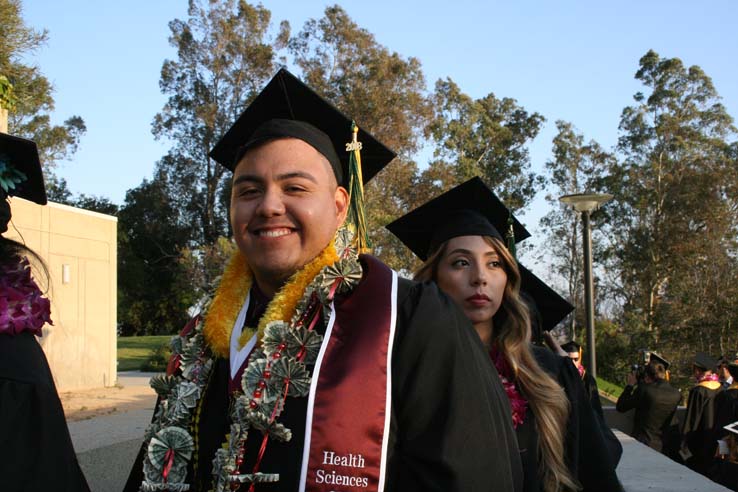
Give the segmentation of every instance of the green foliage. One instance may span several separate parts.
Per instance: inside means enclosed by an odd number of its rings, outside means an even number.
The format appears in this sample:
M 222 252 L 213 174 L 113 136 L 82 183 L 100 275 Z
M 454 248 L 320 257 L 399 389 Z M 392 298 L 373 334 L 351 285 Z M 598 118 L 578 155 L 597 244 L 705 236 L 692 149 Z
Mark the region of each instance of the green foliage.
M 543 178 L 530 171 L 530 158 L 526 145 L 538 135 L 545 118 L 538 113 L 529 113 L 512 98 L 498 98 L 493 93 L 476 100 L 463 93 L 456 83 L 449 78 L 436 82 L 433 104 L 436 109 L 436 115 L 427 132 L 436 144 L 435 157 L 441 161 L 431 165 L 452 165 L 456 184 L 479 175 L 513 211 L 523 208 L 528 205 L 543 184 Z
M 193 232 L 183 215 L 176 207 L 168 192 L 169 183 L 161 172 L 151 181 L 146 180 L 138 187 L 127 192 L 125 204 L 118 213 L 119 222 L 118 241 L 119 245 L 118 312 L 122 335 L 138 335 L 171 334 L 177 332 L 188 319 L 187 309 L 196 302 L 195 292 L 185 274 L 180 262 L 180 251 L 190 243 Z
M 155 372 L 163 372 L 165 371 L 169 360 L 171 356 L 171 349 L 168 342 L 158 346 L 149 356 L 141 368 L 142 371 Z
M 227 234 L 227 201 L 222 200 L 229 195 L 231 173 L 208 157 L 209 152 L 272 74 L 276 66 L 275 49 L 283 45 L 289 25 L 284 24 L 275 39 L 268 40 L 271 13 L 261 5 L 253 6 L 244 1 L 229 0 L 203 2 L 190 0 L 187 19 L 170 21 L 170 43 L 177 51 L 177 60 L 164 60 L 161 72 L 160 85 L 162 92 L 169 97 L 161 112 L 154 119 L 152 131 L 156 138 L 166 138 L 174 142 L 174 146 L 157 165 L 158 172 L 165 174 L 174 191 L 169 194 L 172 203 L 194 227 L 193 238 L 198 245 L 213 243 L 219 236 Z
M 412 187 L 417 175 L 417 167 L 409 158 L 418 148 L 423 130 L 428 123 L 432 114 L 426 91 L 425 77 L 418 59 L 404 57 L 380 44 L 371 33 L 357 25 L 339 5 L 326 7 L 322 18 L 307 21 L 300 32 L 289 41 L 289 48 L 297 66 L 301 68 L 305 82 L 352 117 L 359 126 L 366 129 L 381 141 L 398 153 L 399 157 L 376 176 L 366 189 L 367 222 L 374 253 L 394 268 L 402 268 L 414 261 L 412 255 L 383 226 L 406 212 L 419 202 L 413 201 Z M 351 137 L 347 129 L 347 143 Z
M 13 110 L 15 106 L 17 99 L 13 91 L 13 86 L 5 75 L 0 75 L 0 109 Z
M 117 350 L 118 370 L 123 371 L 140 370 L 154 351 L 159 347 L 169 343 L 171 336 L 155 336 L 119 337 L 117 341 Z
M 47 175 L 57 161 L 67 158 L 76 151 L 81 137 L 86 131 L 84 121 L 78 116 L 69 117 L 62 125 L 51 125 L 50 114 L 54 108 L 53 89 L 49 81 L 42 74 L 38 67 L 26 65 L 22 62 L 23 58 L 31 54 L 47 41 L 47 31 L 36 31 L 25 25 L 22 16 L 22 9 L 20 0 L 0 0 L 0 74 L 6 77 L 13 88 L 14 105 L 8 119 L 9 133 L 34 140 L 37 144 L 41 160 Z
M 616 400 L 620 395 L 624 389 L 623 387 L 606 380 L 598 376 L 596 379 L 597 385 L 600 392 L 605 394 L 609 397 Z
M 212 294 L 217 278 L 221 276 L 231 257 L 237 249 L 236 245 L 231 239 L 220 236 L 214 244 L 191 248 L 183 248 L 180 252 L 179 262 L 183 278 L 187 279 L 187 288 L 192 291 L 194 299 L 198 300 L 209 294 Z
M 546 199 L 551 209 L 539 222 L 547 238 L 543 245 L 539 256 L 551 266 L 551 272 L 558 278 L 563 279 L 566 290 L 564 295 L 576 308 L 566 323 L 567 338 L 582 337 L 585 320 L 583 274 L 582 231 L 580 218 L 573 208 L 561 204 L 558 199 L 562 195 L 578 193 L 592 193 L 600 191 L 602 177 L 614 162 L 614 157 L 606 151 L 595 141 L 585 143 L 583 135 L 570 123 L 557 120 L 556 125 L 558 132 L 554 138 L 552 148 L 553 158 L 546 162 L 547 182 Z M 601 214 L 594 213 L 590 223 L 592 231 L 593 259 L 596 265 L 602 250 L 602 236 L 599 232 Z M 605 293 L 599 282 L 600 287 L 596 291 L 596 299 L 602 299 Z
M 735 332 L 727 329 L 736 318 L 736 233 L 738 226 L 736 159 L 734 152 L 736 131 L 709 77 L 698 66 L 685 67 L 678 58 L 666 59 L 649 50 L 641 59 L 636 78 L 646 86 L 648 93 L 634 95 L 635 104 L 623 110 L 618 148 L 623 159 L 611 168 L 605 185 L 617 197 L 608 213 L 608 223 L 618 233 L 609 251 L 612 264 L 621 274 L 618 293 L 623 302 L 623 318 L 632 336 L 640 336 L 647 347 L 657 347 L 669 358 L 689 358 L 697 349 L 717 353 L 737 344 Z

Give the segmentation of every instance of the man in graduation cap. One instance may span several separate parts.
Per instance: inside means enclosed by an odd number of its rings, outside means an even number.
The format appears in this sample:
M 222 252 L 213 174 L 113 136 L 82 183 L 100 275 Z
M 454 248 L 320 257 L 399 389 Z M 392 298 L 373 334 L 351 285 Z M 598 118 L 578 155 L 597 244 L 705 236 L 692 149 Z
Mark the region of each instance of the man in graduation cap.
M 504 390 L 466 317 L 433 287 L 407 282 L 372 256 L 360 254 L 365 233 L 361 208 L 361 187 L 395 156 L 369 134 L 353 127 L 351 121 L 288 72 L 281 70 L 216 145 L 210 156 L 233 171 L 231 223 L 238 248 L 202 315 L 197 315 L 173 342 L 173 354 L 166 376 L 153 378 L 152 385 L 159 394 L 157 409 L 125 489 L 217 491 L 460 491 L 521 490 L 520 464 Z M 350 232 L 342 227 L 347 214 L 356 229 Z M 494 453 L 486 452 L 489 439 L 498 443 Z
M 72 492 L 88 492 L 89 488 L 76 458 L 63 410 L 46 357 L 36 337 L 42 337 L 44 324 L 52 324 L 50 303 L 32 276 L 29 258 L 38 266 L 43 266 L 43 261 L 27 246 L 6 237 L 0 236 L 0 446 L 0 489 L 4 492 L 17 492 L 35 490 L 62 490 Z M 0 132 L 0 234 L 7 232 L 11 216 L 9 197 L 21 198 L 43 205 L 47 203 L 44 181 L 35 142 Z M 35 270 L 45 272 L 45 267 Z
M 714 455 L 716 444 L 714 439 L 715 425 L 715 398 L 722 389 L 718 376 L 715 372 L 717 361 L 705 353 L 697 352 L 692 364 L 693 375 L 697 384 L 690 390 L 687 402 L 686 412 L 682 426 L 682 443 L 679 453 L 681 457 L 688 466 L 698 472 L 704 474 Z
M 582 346 L 577 342 L 572 340 L 561 345 L 561 347 L 572 361 L 578 372 L 583 383 L 586 393 L 591 405 L 602 415 L 602 412 L 599 391 L 595 378 L 587 371 L 582 362 Z
M 668 434 L 673 422 L 677 406 L 681 398 L 681 394 L 676 388 L 672 387 L 666 379 L 666 374 L 669 364 L 664 358 L 652 352 L 648 363 L 645 368 L 645 375 L 641 381 L 637 381 L 636 376 L 633 372 L 628 374 L 627 384 L 617 401 L 616 406 L 617 411 L 622 413 L 635 409 L 631 436 L 661 453 L 664 447 L 664 436 Z

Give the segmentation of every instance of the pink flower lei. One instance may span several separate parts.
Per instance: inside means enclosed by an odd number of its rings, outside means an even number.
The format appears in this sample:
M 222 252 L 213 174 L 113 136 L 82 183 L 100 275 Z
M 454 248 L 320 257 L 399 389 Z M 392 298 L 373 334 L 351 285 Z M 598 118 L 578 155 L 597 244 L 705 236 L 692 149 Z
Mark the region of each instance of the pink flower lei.
M 514 429 L 524 422 L 527 408 L 527 401 L 518 390 L 516 386 L 514 376 L 510 367 L 506 359 L 494 346 L 490 352 L 490 356 L 497 370 L 511 406 L 512 416 L 512 421 Z
M 43 294 L 31 276 L 31 270 L 27 258 L 16 257 L 16 261 L 11 261 L 0 264 L 0 334 L 16 335 L 28 330 L 37 336 L 42 336 L 42 328 L 45 323 L 53 324 L 50 315 L 50 302 Z

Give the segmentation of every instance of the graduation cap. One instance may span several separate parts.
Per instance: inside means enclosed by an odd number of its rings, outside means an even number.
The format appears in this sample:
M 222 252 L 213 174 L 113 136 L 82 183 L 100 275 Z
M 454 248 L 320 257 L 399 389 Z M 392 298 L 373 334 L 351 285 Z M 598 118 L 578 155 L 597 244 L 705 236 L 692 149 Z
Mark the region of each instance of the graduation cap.
M 0 195 L 4 194 L 23 198 L 42 205 L 47 203 L 44 181 L 36 143 L 33 141 L 0 132 Z
M 484 183 L 480 178 L 475 177 L 437 197 L 387 225 L 387 229 L 401 240 L 417 257 L 424 261 L 444 242 L 455 237 L 470 235 L 481 235 L 495 237 L 504 242 L 503 235 L 511 215 L 510 211 Z M 531 235 L 517 219 L 512 218 L 515 243 L 527 238 Z
M 708 370 L 713 371 L 716 365 L 716 361 L 709 355 L 702 352 L 698 352 L 695 357 L 693 361 L 693 365 L 704 370 Z
M 311 145 L 328 159 L 340 185 L 349 186 L 349 164 L 350 154 L 345 148 L 352 139 L 352 120 L 282 67 L 278 72 L 217 143 L 209 154 L 214 160 L 233 171 L 245 151 L 267 141 L 279 138 L 298 138 Z M 359 126 L 357 139 L 361 144 L 361 173 L 363 184 L 367 182 L 394 158 L 396 154 Z
M 570 313 L 574 310 L 574 306 L 570 303 L 524 266 L 518 263 L 521 276 L 521 285 L 520 290 L 534 303 L 534 307 L 540 315 L 540 329 L 543 331 L 550 331 Z
M 561 347 L 565 352 L 569 353 L 580 352 L 581 348 L 580 344 L 574 341 L 570 341 L 561 345 Z
M 665 359 L 661 356 L 654 352 L 650 352 L 649 360 L 649 364 L 651 362 L 655 362 L 663 364 L 664 370 L 669 370 L 667 369 L 671 366 L 670 362 Z

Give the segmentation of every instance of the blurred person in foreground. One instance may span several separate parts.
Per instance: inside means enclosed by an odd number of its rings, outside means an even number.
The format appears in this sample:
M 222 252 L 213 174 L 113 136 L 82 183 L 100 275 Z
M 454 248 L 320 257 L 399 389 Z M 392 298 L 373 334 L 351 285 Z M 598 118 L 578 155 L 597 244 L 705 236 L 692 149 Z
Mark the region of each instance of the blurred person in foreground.
M 0 490 L 7 492 L 54 490 L 69 492 L 87 492 L 89 488 L 78 464 L 52 374 L 43 351 L 36 338 L 42 336 L 42 327 L 46 324 L 52 325 L 50 303 L 32 276 L 30 259 L 38 270 L 44 273 L 48 284 L 48 273 L 41 258 L 27 246 L 0 235 L 0 455 Z M 32 141 L 0 133 L 0 234 L 7 232 L 11 218 L 10 196 L 26 199 L 41 205 L 48 203 L 36 144 Z

